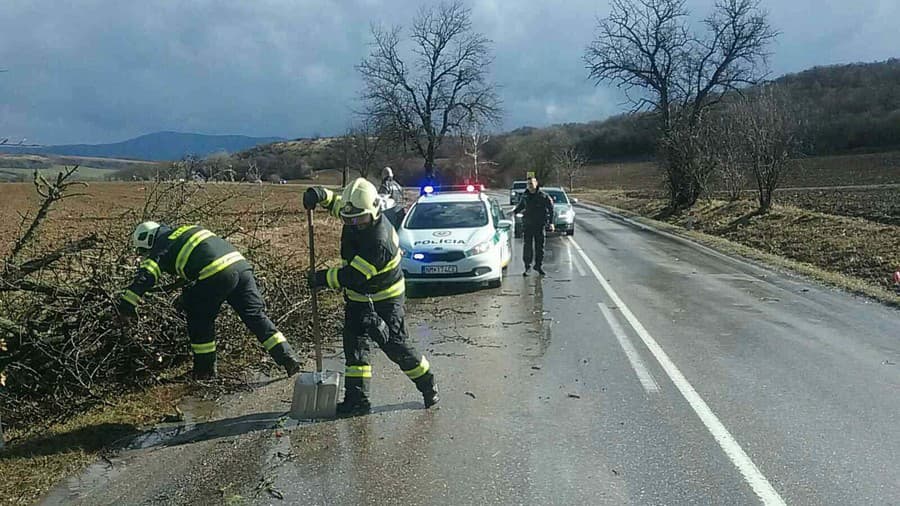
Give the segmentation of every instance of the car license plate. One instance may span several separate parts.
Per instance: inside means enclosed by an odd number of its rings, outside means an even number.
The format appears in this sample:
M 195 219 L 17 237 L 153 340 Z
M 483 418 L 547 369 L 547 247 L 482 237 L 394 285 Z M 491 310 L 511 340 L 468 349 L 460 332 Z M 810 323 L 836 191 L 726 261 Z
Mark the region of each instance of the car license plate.
M 440 265 L 438 266 L 423 266 L 423 274 L 453 274 L 457 273 L 457 265 Z

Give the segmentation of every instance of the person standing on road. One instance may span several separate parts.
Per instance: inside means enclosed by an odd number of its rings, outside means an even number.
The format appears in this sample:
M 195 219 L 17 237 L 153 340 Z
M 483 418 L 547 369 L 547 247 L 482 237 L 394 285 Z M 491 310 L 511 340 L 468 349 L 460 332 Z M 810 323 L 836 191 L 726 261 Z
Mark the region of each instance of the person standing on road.
M 396 231 L 380 212 L 380 198 L 375 186 L 364 178 L 358 178 L 346 188 L 340 196 L 325 188 L 318 186 L 307 189 L 303 197 L 303 205 L 309 211 L 320 205 L 343 221 L 340 254 L 344 265 L 312 273 L 309 282 L 312 289 L 327 288 L 343 290 L 345 305 L 343 342 L 346 365 L 345 374 L 345 398 L 337 407 L 339 414 L 344 416 L 370 413 L 369 384 L 372 374 L 369 339 L 373 340 L 392 361 L 396 363 L 422 394 L 425 407 L 430 408 L 440 400 L 429 361 L 409 344 L 405 320 L 405 280 L 400 265 L 402 255 Z
M 117 305 L 120 320 L 124 323 L 131 323 L 137 319 L 137 307 L 142 301 L 142 296 L 157 284 L 163 272 L 178 276 L 189 283 L 177 300 L 177 304 L 186 314 L 188 335 L 193 353 L 193 379 L 207 380 L 216 378 L 216 349 L 215 320 L 224 302 L 229 303 L 277 364 L 283 367 L 289 376 L 298 373 L 301 367 L 300 360 L 283 335 L 265 313 L 264 301 L 259 292 L 251 265 L 228 241 L 199 226 L 186 225 L 174 229 L 164 224 L 149 221 L 138 224 L 132 235 L 132 244 L 144 258 L 132 282 L 121 295 Z
M 404 191 L 398 182 L 394 179 L 391 167 L 385 167 L 382 172 L 382 181 L 378 193 L 382 195 L 387 195 L 393 200 L 394 206 L 385 210 L 384 214 L 389 220 L 396 230 L 405 216 L 405 198 Z
M 529 274 L 533 259 L 535 270 L 541 275 L 545 275 L 542 265 L 544 253 L 545 231 L 553 232 L 553 202 L 549 195 L 540 189 L 537 179 L 533 177 L 528 180 L 526 190 L 513 212 L 514 214 L 523 213 L 522 223 L 524 230 L 524 242 L 523 257 L 525 268 L 523 275 Z
M 389 196 L 401 207 L 405 205 L 405 198 L 402 187 L 400 185 L 394 178 L 392 170 L 390 167 L 385 167 L 382 171 L 382 181 L 378 193 Z

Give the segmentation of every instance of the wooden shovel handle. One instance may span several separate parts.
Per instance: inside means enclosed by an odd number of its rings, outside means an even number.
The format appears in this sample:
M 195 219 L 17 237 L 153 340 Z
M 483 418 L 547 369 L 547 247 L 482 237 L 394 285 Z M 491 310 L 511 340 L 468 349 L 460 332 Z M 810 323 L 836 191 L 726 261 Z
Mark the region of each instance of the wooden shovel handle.
M 322 350 L 317 297 L 317 290 L 313 287 L 311 290 L 313 334 L 315 353 L 317 371 L 323 371 L 323 365 Z M 309 254 L 310 276 L 314 275 L 316 269 L 313 216 L 313 210 L 307 210 L 307 216 L 309 240 Z

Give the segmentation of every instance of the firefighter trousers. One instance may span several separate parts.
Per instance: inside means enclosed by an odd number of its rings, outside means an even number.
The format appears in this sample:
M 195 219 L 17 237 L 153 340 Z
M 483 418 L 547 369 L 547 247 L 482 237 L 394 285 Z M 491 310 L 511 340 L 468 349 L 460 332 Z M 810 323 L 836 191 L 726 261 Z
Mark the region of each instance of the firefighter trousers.
M 414 383 L 419 391 L 423 393 L 431 392 L 434 388 L 434 379 L 428 360 L 409 343 L 405 320 L 405 296 L 401 296 L 378 302 L 358 302 L 346 300 L 343 342 L 346 365 L 345 374 L 345 398 L 352 401 L 366 398 L 372 373 L 370 358 L 370 342 L 374 341 L 378 346 Z
M 195 370 L 214 367 L 216 354 L 216 342 L 215 321 L 223 303 L 227 301 L 230 306 L 236 311 L 243 322 L 280 366 L 292 352 L 289 345 L 265 312 L 265 303 L 259 292 L 252 269 L 228 268 L 206 280 L 200 281 L 184 290 L 182 299 L 187 321 L 187 328 L 194 357 Z

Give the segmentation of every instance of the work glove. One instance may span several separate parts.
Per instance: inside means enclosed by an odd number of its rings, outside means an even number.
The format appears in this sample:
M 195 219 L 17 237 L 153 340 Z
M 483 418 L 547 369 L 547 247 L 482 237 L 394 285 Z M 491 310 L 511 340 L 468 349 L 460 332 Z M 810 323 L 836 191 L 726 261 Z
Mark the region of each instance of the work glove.
M 176 311 L 180 313 L 184 313 L 186 309 L 184 299 L 181 293 L 173 302 L 173 307 Z
M 327 286 L 327 270 L 319 270 L 314 272 L 310 272 L 307 277 L 308 279 L 308 287 L 312 290 Z
M 133 325 L 138 319 L 138 315 L 135 307 L 130 303 L 124 300 L 120 300 L 116 305 L 117 318 L 120 324 L 127 326 Z
M 319 186 L 310 187 L 304 192 L 303 199 L 303 205 L 306 210 L 314 210 L 317 204 L 325 200 L 326 196 L 325 189 Z
M 386 323 L 377 312 L 371 299 L 368 303 L 368 309 L 364 310 L 361 316 L 361 321 L 362 327 L 365 331 L 366 335 L 380 346 L 387 342 L 390 338 L 390 334 L 389 329 Z
M 552 232 L 555 230 L 555 226 L 552 224 L 548 224 L 546 227 L 546 231 L 551 232 Z

